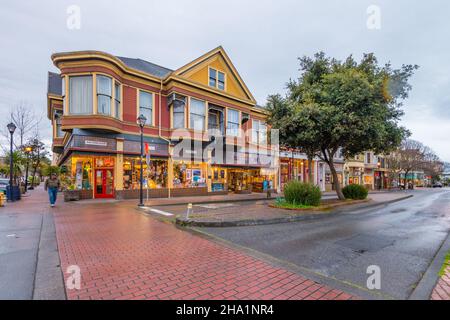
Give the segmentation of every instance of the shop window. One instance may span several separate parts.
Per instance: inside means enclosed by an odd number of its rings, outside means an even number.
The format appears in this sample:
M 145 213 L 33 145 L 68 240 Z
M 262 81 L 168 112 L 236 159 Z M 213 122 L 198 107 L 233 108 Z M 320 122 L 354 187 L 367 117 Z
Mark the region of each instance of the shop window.
M 92 175 L 93 163 L 91 158 L 83 158 L 73 157 L 71 163 L 71 183 L 68 187 L 69 189 L 82 190 L 92 190 Z
M 202 187 L 206 187 L 205 166 L 201 164 L 190 163 L 180 162 L 174 162 L 173 173 L 174 177 L 173 184 L 174 188 L 179 188 Z
M 167 160 L 151 159 L 148 167 L 145 161 L 143 161 L 143 172 L 144 174 L 143 179 L 144 183 L 142 187 L 152 189 L 163 188 L 167 188 L 167 172 L 168 174 L 167 165 L 168 164 Z M 126 190 L 135 190 L 140 188 L 140 159 L 137 157 L 133 158 L 124 158 L 123 170 L 124 188 Z
M 92 76 L 74 76 L 69 78 L 69 114 L 92 114 L 93 112 Z
M 111 115 L 111 111 L 112 89 L 112 79 L 109 77 L 98 75 L 97 78 L 97 108 L 99 114 L 107 115 Z

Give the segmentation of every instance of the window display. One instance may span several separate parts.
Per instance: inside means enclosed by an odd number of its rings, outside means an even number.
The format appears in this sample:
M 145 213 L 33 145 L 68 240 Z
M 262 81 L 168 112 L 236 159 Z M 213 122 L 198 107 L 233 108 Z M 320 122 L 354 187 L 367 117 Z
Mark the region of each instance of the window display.
M 173 167 L 173 187 L 176 188 L 204 187 L 206 187 L 206 164 L 200 163 L 187 163 L 183 161 L 175 161 Z
M 153 189 L 159 188 L 163 188 L 167 187 L 167 160 L 151 159 L 148 167 L 144 159 L 143 164 L 143 173 L 144 175 L 143 180 L 144 182 L 143 187 Z M 139 156 L 135 158 L 125 158 L 123 166 L 123 186 L 125 190 L 130 190 L 139 189 L 140 185 L 140 161 Z

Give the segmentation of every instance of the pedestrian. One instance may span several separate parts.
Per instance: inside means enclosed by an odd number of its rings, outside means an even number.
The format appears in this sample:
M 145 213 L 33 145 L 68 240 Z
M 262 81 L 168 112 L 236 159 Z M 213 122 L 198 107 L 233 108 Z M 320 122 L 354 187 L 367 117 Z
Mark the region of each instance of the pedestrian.
M 56 173 L 52 173 L 50 177 L 45 181 L 45 190 L 48 191 L 50 204 L 51 207 L 54 207 L 57 197 L 57 193 L 60 187 L 60 181 Z

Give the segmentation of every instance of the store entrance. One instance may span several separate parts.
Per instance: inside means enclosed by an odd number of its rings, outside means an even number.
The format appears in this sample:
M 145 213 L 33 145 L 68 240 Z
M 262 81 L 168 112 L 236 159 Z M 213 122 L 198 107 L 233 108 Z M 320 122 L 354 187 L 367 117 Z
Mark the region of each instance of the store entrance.
M 113 170 L 111 169 L 96 169 L 95 172 L 95 198 L 112 198 L 113 196 L 114 185 Z

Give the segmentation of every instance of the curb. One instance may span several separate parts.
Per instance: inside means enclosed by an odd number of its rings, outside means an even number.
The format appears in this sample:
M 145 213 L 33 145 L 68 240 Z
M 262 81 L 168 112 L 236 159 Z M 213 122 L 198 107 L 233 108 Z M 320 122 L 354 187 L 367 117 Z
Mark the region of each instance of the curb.
M 194 204 L 192 205 L 199 204 L 208 204 L 219 203 L 238 202 L 259 201 L 271 200 L 275 200 L 279 197 L 272 197 L 268 198 L 264 197 L 265 198 L 249 199 L 242 199 L 222 200 L 216 200 L 198 201 L 192 200 L 194 201 L 187 202 L 167 203 L 158 204 L 154 204 L 148 203 L 150 204 L 145 204 L 146 207 L 158 207 L 171 206 L 186 205 L 190 203 Z
M 423 276 L 407 300 L 429 300 L 434 288 L 439 280 L 439 272 L 445 259 L 447 252 L 450 251 L 450 233 L 449 233 L 436 254 L 433 259 Z
M 242 220 L 220 221 L 197 221 L 190 219 L 180 218 L 176 218 L 175 223 L 180 226 L 189 227 L 211 227 L 213 228 L 230 227 L 251 226 L 276 224 L 319 219 L 335 216 L 346 212 L 341 207 L 331 212 L 330 211 L 321 213 L 309 214 L 305 214 L 297 216 L 292 216 L 270 219 L 252 219 Z M 372 208 L 386 205 L 404 200 L 413 197 L 413 195 L 408 195 L 397 199 L 376 203 L 370 203 L 366 205 L 356 204 L 354 206 L 359 206 L 355 210 Z

